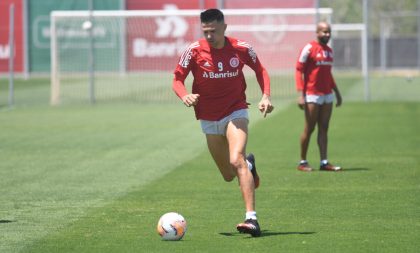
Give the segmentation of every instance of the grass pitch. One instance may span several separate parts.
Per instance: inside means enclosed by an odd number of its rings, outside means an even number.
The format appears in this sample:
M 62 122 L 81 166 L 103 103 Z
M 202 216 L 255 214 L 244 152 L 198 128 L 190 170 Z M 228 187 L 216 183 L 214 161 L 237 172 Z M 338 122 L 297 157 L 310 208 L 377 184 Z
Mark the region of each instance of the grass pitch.
M 257 209 L 263 233 L 261 238 L 253 238 L 236 232 L 235 225 L 244 219 L 243 202 L 236 182 L 227 183 L 223 181 L 206 149 L 204 139 L 191 111 L 179 104 L 113 104 L 70 106 L 52 108 L 45 105 L 25 106 L 0 110 L 0 197 L 0 252 L 268 252 L 417 252 L 420 245 L 418 234 L 420 230 L 420 134 L 420 104 L 416 102 L 347 102 L 347 96 L 358 97 L 352 78 L 349 82 L 341 81 L 345 104 L 341 108 L 335 109 L 330 128 L 329 155 L 331 161 L 346 168 L 342 173 L 317 172 L 305 173 L 296 170 L 299 150 L 298 140 L 303 124 L 303 113 L 293 105 L 276 104 L 276 113 L 261 121 L 253 103 L 248 151 L 255 153 L 262 184 L 257 191 Z M 180 212 L 187 220 L 189 227 L 184 239 L 178 242 L 162 242 L 156 232 L 156 223 L 162 214 L 170 211 Z M 315 168 L 319 161 L 315 135 L 313 136 L 308 159 Z M 372 85 L 383 88 L 394 84 L 381 82 Z M 32 87 L 41 93 L 42 84 Z M 394 99 L 405 94 L 393 93 Z
M 198 126 L 183 107 L 164 110 L 172 115 L 174 123 L 169 124 L 153 114 L 162 113 L 162 108 L 141 108 L 136 106 L 53 109 L 42 111 L 2 112 L 1 178 L 0 231 L 2 252 L 239 252 L 247 251 L 268 252 L 278 251 L 295 252 L 416 252 L 419 247 L 418 233 L 420 229 L 419 171 L 420 138 L 418 134 L 420 107 L 418 103 L 349 103 L 336 110 L 331 124 L 330 145 L 330 159 L 346 168 L 342 173 L 315 172 L 303 173 L 295 170 L 298 154 L 298 139 L 302 123 L 302 114 L 293 105 L 250 128 L 249 151 L 255 152 L 262 184 L 257 191 L 257 209 L 263 231 L 262 238 L 253 238 L 236 232 L 235 225 L 243 220 L 244 210 L 237 183 L 224 183 L 207 152 Z M 181 242 L 162 242 L 154 229 L 158 218 L 167 211 L 177 211 L 185 216 L 189 224 L 187 234 Z M 318 162 L 317 150 L 313 140 L 309 158 L 315 166 Z M 150 129 L 160 134 L 150 134 Z

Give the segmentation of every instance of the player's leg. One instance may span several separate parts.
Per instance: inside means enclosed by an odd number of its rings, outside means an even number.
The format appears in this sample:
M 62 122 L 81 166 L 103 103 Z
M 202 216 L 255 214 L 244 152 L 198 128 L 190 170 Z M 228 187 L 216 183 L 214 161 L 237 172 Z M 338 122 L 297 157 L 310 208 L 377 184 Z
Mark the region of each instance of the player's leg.
M 325 160 L 327 159 L 328 137 L 328 132 L 329 124 L 332 112 L 332 103 L 326 103 L 324 104 L 319 106 L 318 127 L 318 134 L 317 141 L 319 148 L 320 156 L 321 160 Z
M 246 210 L 246 217 L 245 222 L 237 225 L 237 230 L 242 233 L 246 233 L 250 234 L 254 237 L 260 236 L 261 232 L 255 210 L 255 185 L 254 178 L 250 170 L 249 170 L 245 155 L 248 132 L 248 119 L 244 118 L 240 118 L 230 121 L 227 127 L 226 136 L 229 144 L 230 162 L 232 167 L 236 169 L 239 182 Z
M 302 160 L 306 160 L 307 153 L 311 136 L 314 130 L 318 120 L 319 110 L 320 106 L 318 104 L 314 103 L 306 103 L 304 113 L 305 111 L 305 118 L 304 129 L 300 139 L 301 149 L 301 158 Z
M 319 109 L 319 105 L 315 103 L 305 103 L 304 110 L 305 121 L 304 124 L 304 129 L 300 137 L 300 149 L 301 163 L 298 167 L 299 170 L 306 171 L 310 171 L 313 169 L 308 165 L 307 160 L 307 154 L 311 136 L 315 128 L 316 124 L 318 120 Z
M 320 168 L 321 170 L 330 171 L 340 171 L 342 168 L 338 166 L 335 166 L 328 162 L 328 134 L 329 124 L 332 113 L 333 107 L 333 103 L 326 103 L 320 106 L 318 122 L 318 144 L 320 153 L 320 157 L 321 161 Z
M 236 172 L 232 166 L 231 167 L 229 152 L 229 146 L 227 141 L 226 136 L 222 135 L 208 134 L 206 136 L 208 148 L 219 170 L 225 181 L 229 182 L 233 180 L 236 176 Z
M 255 211 L 254 198 L 254 182 L 252 174 L 248 167 L 246 160 L 245 153 L 248 131 L 248 120 L 244 118 L 239 118 L 231 121 L 228 124 L 226 132 L 226 137 L 228 141 L 229 149 L 229 160 L 232 167 L 236 172 L 240 185 L 241 190 L 245 204 L 246 211 Z

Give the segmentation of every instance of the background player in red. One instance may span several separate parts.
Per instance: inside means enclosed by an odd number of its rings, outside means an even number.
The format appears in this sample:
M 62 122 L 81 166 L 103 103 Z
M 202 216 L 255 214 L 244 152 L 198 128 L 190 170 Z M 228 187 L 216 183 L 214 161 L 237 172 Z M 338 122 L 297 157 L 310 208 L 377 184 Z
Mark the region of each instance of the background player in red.
M 296 86 L 299 93 L 298 106 L 305 111 L 305 123 L 304 130 L 300 138 L 301 154 L 301 160 L 299 164 L 298 169 L 302 171 L 313 171 L 307 160 L 307 153 L 311 135 L 316 126 L 318 126 L 318 136 L 317 140 L 321 159 L 320 170 L 333 171 L 340 171 L 341 167 L 330 164 L 327 158 L 328 128 L 332 112 L 332 105 L 334 98 L 333 91 L 335 94 L 337 107 L 342 104 L 342 97 L 332 75 L 333 53 L 332 49 L 327 45 L 330 39 L 331 33 L 331 28 L 329 24 L 325 22 L 318 22 L 316 30 L 317 40 L 309 43 L 302 49 L 296 67 Z
M 202 30 L 204 37 L 191 45 L 184 51 L 174 72 L 173 89 L 177 95 L 187 107 L 194 106 L 196 118 L 200 120 L 202 129 L 206 136 L 208 148 L 225 181 L 230 182 L 237 176 L 239 183 L 246 209 L 245 222 L 237 225 L 238 231 L 256 236 L 260 235 L 260 228 L 257 219 L 255 208 L 255 190 L 259 185 L 259 178 L 256 170 L 254 154 L 249 154 L 246 158 L 246 147 L 248 135 L 248 105 L 245 94 L 246 86 L 245 78 L 242 70 L 245 64 L 253 69 L 263 94 L 258 106 L 264 117 L 274 109 L 270 99 L 270 82 L 268 74 L 250 45 L 237 39 L 225 36 L 226 26 L 223 13 L 217 9 L 210 9 L 201 13 L 200 17 Z M 191 94 L 187 91 L 184 82 L 190 71 L 194 77 Z

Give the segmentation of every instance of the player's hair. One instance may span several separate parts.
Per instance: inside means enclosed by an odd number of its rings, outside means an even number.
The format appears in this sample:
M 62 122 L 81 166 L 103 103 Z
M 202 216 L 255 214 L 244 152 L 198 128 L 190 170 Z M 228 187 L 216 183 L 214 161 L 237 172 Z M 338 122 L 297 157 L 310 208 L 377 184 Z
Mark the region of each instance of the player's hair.
M 224 16 L 222 12 L 218 9 L 208 9 L 208 10 L 201 12 L 200 17 L 201 23 L 210 23 L 214 21 L 220 22 L 224 22 Z
M 321 28 L 323 26 L 328 26 L 329 30 L 331 30 L 331 25 L 327 22 L 328 21 L 322 20 L 318 22 L 316 26 L 316 32 L 318 32 Z

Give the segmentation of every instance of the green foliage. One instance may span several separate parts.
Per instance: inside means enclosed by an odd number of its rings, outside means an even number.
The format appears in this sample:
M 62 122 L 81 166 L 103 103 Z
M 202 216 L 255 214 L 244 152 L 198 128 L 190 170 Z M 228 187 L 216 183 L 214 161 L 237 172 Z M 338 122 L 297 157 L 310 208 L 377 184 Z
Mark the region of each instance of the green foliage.
M 419 11 L 420 8 L 418 0 L 404 0 L 400 1 L 388 0 L 368 0 L 369 10 L 369 22 L 371 35 L 375 37 L 379 36 L 380 32 L 381 14 L 400 13 L 402 17 L 386 20 L 388 21 L 393 34 L 397 36 L 415 36 L 417 33 L 418 22 L 416 17 L 410 17 L 402 15 L 403 13 Z M 328 0 L 320 0 L 320 7 L 329 8 L 333 8 L 333 23 L 363 23 L 363 0 L 336 0 L 332 1 Z

